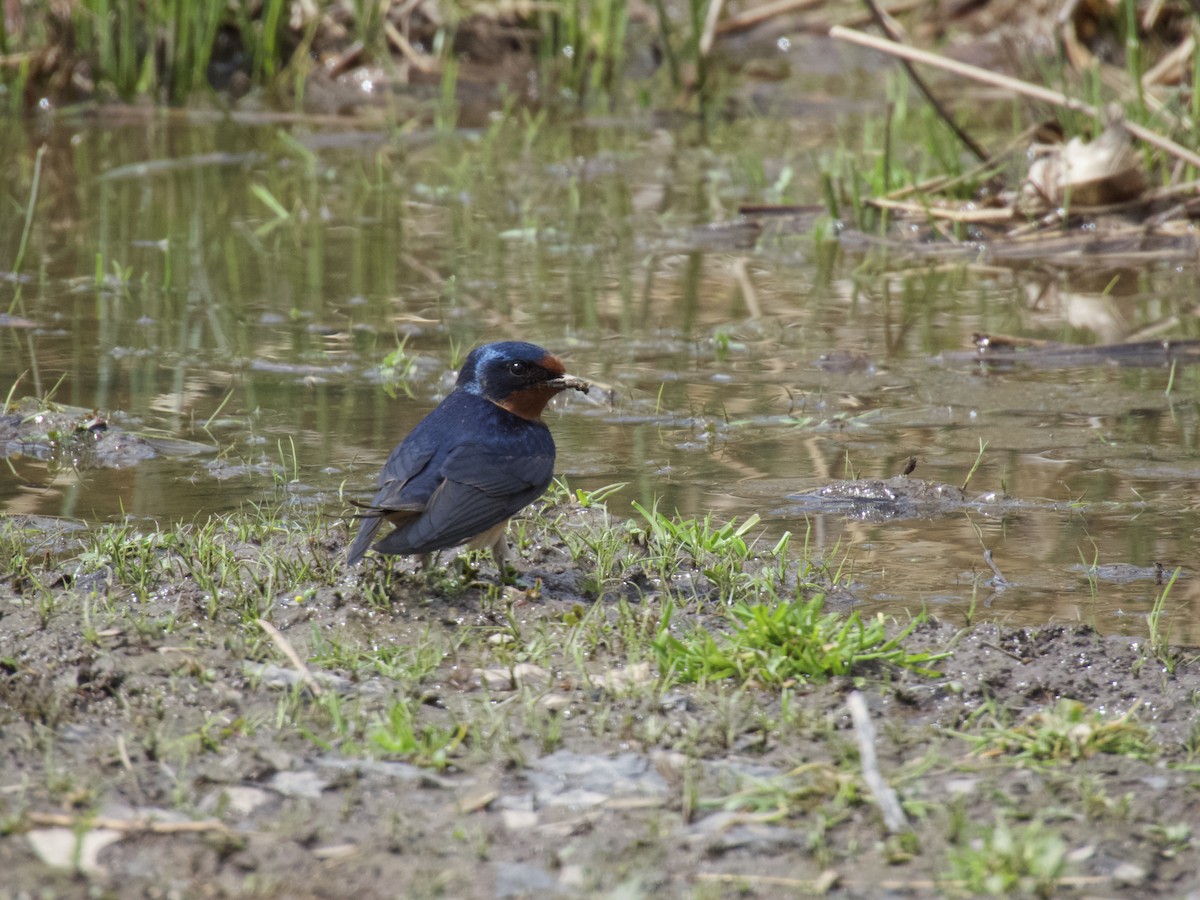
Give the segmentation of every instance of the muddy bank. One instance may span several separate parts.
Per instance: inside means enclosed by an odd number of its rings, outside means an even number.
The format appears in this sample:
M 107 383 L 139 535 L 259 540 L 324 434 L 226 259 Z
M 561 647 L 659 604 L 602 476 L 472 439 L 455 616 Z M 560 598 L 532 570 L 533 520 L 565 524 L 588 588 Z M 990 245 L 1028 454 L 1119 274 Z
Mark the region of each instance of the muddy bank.
M 256 513 L 151 534 L 113 527 L 46 537 L 13 518 L 3 522 L 0 592 L 0 748 L 4 761 L 0 855 L 8 894 L 187 896 L 191 895 L 386 896 L 778 896 L 787 890 L 872 898 L 884 890 L 920 898 L 975 891 L 1179 897 L 1200 891 L 1194 763 L 1200 672 L 1186 653 L 1147 641 L 1103 637 L 1082 625 L 1026 629 L 926 621 L 903 640 L 909 652 L 948 652 L 936 676 L 865 661 L 846 676 L 765 686 L 728 679 L 688 685 L 665 675 L 654 645 L 664 604 L 672 603 L 672 633 L 684 637 L 697 626 L 727 636 L 731 623 L 690 562 L 666 582 L 610 582 L 597 601 L 596 558 L 572 554 L 572 535 L 587 527 L 590 542 L 644 540 L 597 511 L 559 506 L 524 524 L 524 571 L 515 584 L 499 585 L 490 566 L 453 562 L 429 576 L 375 568 L 351 574 L 341 564 L 345 535 L 339 524 Z M 845 702 L 855 688 L 864 695 L 875 727 L 879 772 L 901 800 L 906 825 L 890 833 L 864 777 L 860 745 Z

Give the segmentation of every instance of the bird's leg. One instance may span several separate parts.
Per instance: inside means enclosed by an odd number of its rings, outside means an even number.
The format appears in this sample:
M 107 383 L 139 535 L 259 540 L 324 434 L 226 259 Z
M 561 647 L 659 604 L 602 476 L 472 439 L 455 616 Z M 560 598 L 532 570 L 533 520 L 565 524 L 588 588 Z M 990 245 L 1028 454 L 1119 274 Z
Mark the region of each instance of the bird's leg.
M 497 538 L 490 546 L 491 555 L 498 571 L 501 582 L 507 584 L 515 583 L 516 568 L 511 563 L 511 557 L 504 530 L 501 530 Z

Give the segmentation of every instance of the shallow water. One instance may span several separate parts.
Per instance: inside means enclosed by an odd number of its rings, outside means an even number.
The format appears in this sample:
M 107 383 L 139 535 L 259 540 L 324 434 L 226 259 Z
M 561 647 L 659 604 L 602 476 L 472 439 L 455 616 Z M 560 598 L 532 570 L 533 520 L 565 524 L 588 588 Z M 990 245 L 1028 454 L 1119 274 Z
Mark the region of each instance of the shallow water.
M 548 415 L 559 445 L 559 469 L 576 488 L 626 482 L 609 507 L 625 515 L 633 499 L 687 516 L 762 516 L 769 540 L 789 529 L 830 561 L 846 560 L 854 592 L 868 609 L 929 609 L 954 621 L 971 615 L 1024 624 L 1079 620 L 1138 635 L 1159 587 L 1148 569 L 1185 567 L 1168 605 L 1173 639 L 1200 643 L 1195 580 L 1199 371 L 1194 367 L 986 368 L 951 358 L 979 331 L 1096 344 L 1138 333 L 1195 338 L 1196 265 L 1177 262 L 1143 270 L 985 266 L 858 251 L 810 236 L 811 219 L 736 225 L 738 203 L 820 203 L 817 169 L 879 117 L 878 105 L 812 101 L 722 123 L 705 136 L 693 122 L 542 122 L 518 113 L 483 130 L 443 133 L 421 129 L 360 132 L 345 124 L 249 125 L 144 115 L 62 117 L 5 128 L 0 258 L 14 266 L 40 145 L 44 147 L 35 212 L 21 269 L 1 285 L 6 308 L 32 327 L 0 327 L 0 386 L 103 413 L 115 424 L 206 444 L 208 451 L 116 469 L 73 469 L 69 460 L 10 456 L 0 471 L 0 509 L 8 513 L 182 521 L 285 495 L 316 514 L 343 510 L 337 491 L 367 489 L 390 448 L 446 390 L 453 361 L 478 341 L 526 337 L 557 351 L 603 390 L 562 403 Z M 1014 502 L 922 519 L 869 522 L 817 510 L 798 496 L 842 477 L 892 477 L 916 454 L 916 477 L 962 485 L 987 442 L 967 493 L 1001 492 Z M 392 400 L 381 387 L 380 365 L 402 343 L 409 376 Z M 831 350 L 865 354 L 865 363 L 842 372 L 817 364 Z M 1140 567 L 1130 571 L 1087 573 L 1095 564 Z M 997 588 L 985 547 L 1009 584 Z

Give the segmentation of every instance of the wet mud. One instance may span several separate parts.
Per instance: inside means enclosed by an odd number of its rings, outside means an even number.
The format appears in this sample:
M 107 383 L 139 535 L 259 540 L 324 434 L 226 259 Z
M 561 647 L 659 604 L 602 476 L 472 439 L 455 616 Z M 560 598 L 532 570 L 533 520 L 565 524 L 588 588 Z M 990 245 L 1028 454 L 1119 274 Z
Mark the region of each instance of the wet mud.
M 345 532 L 334 524 L 315 534 L 276 523 L 271 537 L 240 542 L 233 523 L 213 539 L 253 579 L 263 559 L 304 561 L 309 573 L 264 586 L 261 608 L 239 608 L 191 575 L 185 553 L 166 540 L 150 550 L 166 573 L 140 597 L 127 575 L 78 554 L 79 532 L 62 531 L 49 551 L 0 579 L 0 822 L 5 896 L 171 896 L 414 897 L 763 896 L 821 892 L 836 897 L 939 897 L 967 892 L 954 861 L 1004 821 L 1016 831 L 1036 822 L 1064 843 L 1055 896 L 1187 896 L 1200 890 L 1195 761 L 1200 671 L 1188 654 L 1072 625 L 1025 628 L 926 621 L 906 641 L 914 650 L 949 651 L 936 677 L 869 664 L 849 676 L 773 689 L 727 682 L 687 686 L 664 679 L 634 632 L 656 626 L 659 602 L 648 588 L 594 595 L 587 571 L 554 535 L 530 525 L 520 574 L 512 585 L 450 559 L 434 575 L 369 566 L 356 573 L 343 567 Z M 981 739 L 998 728 L 1054 715 L 1070 699 L 1101 716 L 1136 723 L 1142 742 L 1125 754 L 1087 750 L 1045 761 Z M 879 771 L 901 800 L 907 825 L 891 834 L 866 786 L 847 698 L 861 692 L 875 727 Z M 452 735 L 437 753 L 387 746 L 378 735 L 402 700 L 419 736 Z M 677 626 L 723 629 L 720 607 L 705 599 L 677 612 Z M 582 652 L 572 637 L 582 617 L 594 617 L 605 637 Z M 363 730 L 338 728 L 337 716 L 368 723 Z M 1012 893 L 1040 890 L 1027 878 Z M 284 639 L 270 640 L 260 617 Z

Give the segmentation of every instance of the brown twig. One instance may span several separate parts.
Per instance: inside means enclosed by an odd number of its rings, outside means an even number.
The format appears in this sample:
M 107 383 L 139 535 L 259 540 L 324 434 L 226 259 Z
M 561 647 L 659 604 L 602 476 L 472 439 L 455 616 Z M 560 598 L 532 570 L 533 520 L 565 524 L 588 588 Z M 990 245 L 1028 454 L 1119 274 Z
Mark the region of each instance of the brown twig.
M 27 821 L 35 826 L 54 827 L 64 827 L 74 829 L 84 826 L 94 829 L 106 829 L 123 832 L 142 832 L 160 834 L 200 833 L 213 832 L 229 833 L 230 829 L 224 823 L 214 819 L 177 822 L 159 822 L 150 817 L 142 817 L 131 819 L 121 819 L 99 816 L 95 817 L 79 816 L 57 813 L 28 812 L 26 816 Z
M 723 35 L 745 31 L 777 16 L 803 11 L 823 5 L 827 0 L 776 0 L 753 8 L 744 10 L 731 16 L 716 27 L 716 34 Z
M 269 622 L 263 619 L 258 619 L 257 624 L 270 636 L 277 647 L 288 659 L 300 675 L 302 680 L 316 698 L 321 696 L 322 689 L 306 665 L 291 645 L 278 629 Z
M 937 114 L 953 132 L 960 142 L 981 162 L 986 163 L 990 161 L 990 154 L 959 126 L 917 72 L 910 61 L 901 57 L 901 62 L 914 85 L 920 90 Z M 897 38 L 886 18 L 873 0 L 863 0 L 875 24 L 891 42 L 897 42 Z
M 976 209 L 967 209 L 949 208 L 920 203 L 893 200 L 885 198 L 876 198 L 865 201 L 868 205 L 883 209 L 894 210 L 962 223 L 1003 223 L 1012 221 L 1016 214 L 1014 209 L 1007 207 Z
M 883 777 L 878 767 L 875 745 L 875 729 L 862 694 L 853 690 L 847 698 L 847 707 L 852 720 L 859 749 L 859 757 L 864 779 L 880 810 L 885 826 L 890 833 L 896 834 L 909 828 L 907 818 L 894 790 Z
M 877 50 L 899 58 L 924 63 L 963 77 L 1025 97 L 1099 118 L 1102 113 L 1093 105 L 1067 96 L 1060 92 L 974 66 L 841 26 L 834 26 L 829 33 L 832 38 Z M 1200 155 L 1161 135 L 1133 122 L 1127 121 L 1123 124 L 1129 134 L 1156 147 L 1191 166 L 1200 169 Z
M 440 74 L 442 68 L 441 64 L 437 59 L 426 54 L 414 47 L 395 25 L 385 19 L 384 29 L 388 39 L 408 62 L 412 64 L 418 70 L 427 74 Z
M 724 0 L 710 0 L 705 20 L 703 31 L 700 38 L 698 49 L 701 57 L 707 57 L 711 51 L 718 23 L 724 4 Z
M 995 650 L 1023 664 L 1027 664 L 1029 660 L 1017 654 L 991 642 L 981 641 L 980 646 Z
M 1003 575 L 994 561 L 991 549 L 985 549 L 983 556 L 984 561 L 992 571 L 995 577 L 993 584 L 998 587 L 1008 586 L 1010 583 Z
M 698 872 L 694 877 L 697 882 L 765 885 L 791 888 L 806 894 L 823 895 L 839 882 L 839 875 L 836 870 L 828 869 L 815 879 L 802 879 L 780 876 L 760 875 L 749 873 Z

